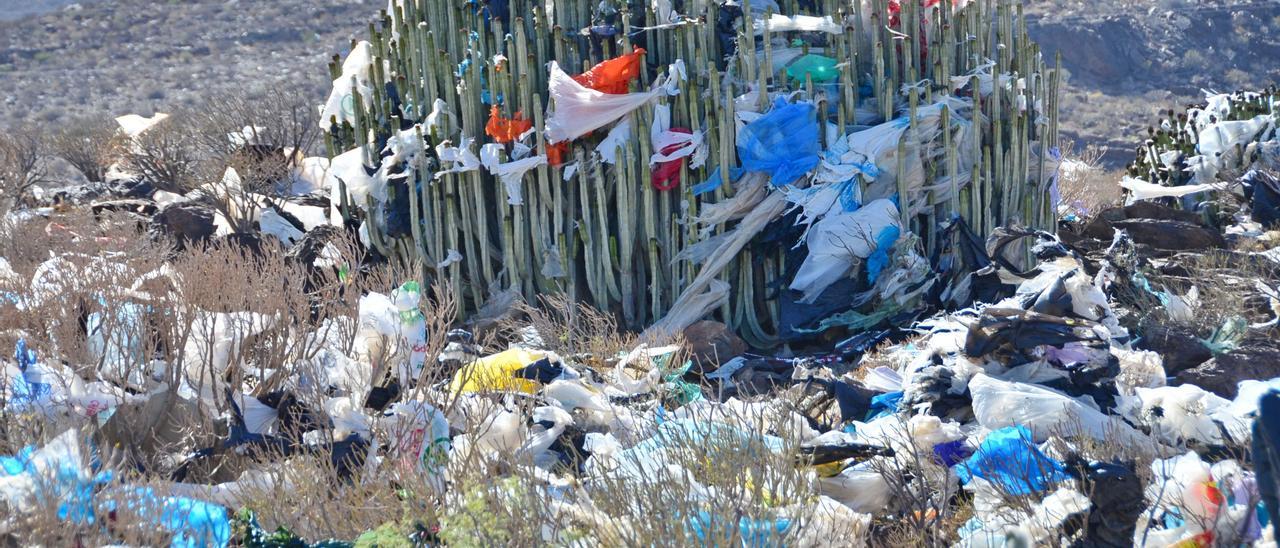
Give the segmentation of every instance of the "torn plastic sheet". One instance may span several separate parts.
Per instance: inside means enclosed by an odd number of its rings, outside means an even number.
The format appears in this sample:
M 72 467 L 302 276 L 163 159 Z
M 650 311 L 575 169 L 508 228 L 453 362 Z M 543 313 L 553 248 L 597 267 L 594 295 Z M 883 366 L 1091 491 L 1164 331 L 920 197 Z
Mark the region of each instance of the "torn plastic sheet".
M 787 32 L 791 31 L 812 32 L 821 32 L 833 34 L 840 34 L 844 28 L 830 16 L 812 16 L 802 15 L 788 16 L 775 13 L 767 19 L 756 19 L 753 24 L 755 34 L 760 35 L 764 33 L 766 25 L 771 32 Z
M 612 164 L 617 164 L 617 156 L 619 149 L 624 148 L 631 138 L 631 123 L 629 118 L 624 118 L 615 125 L 595 149 L 605 163 Z
M 1222 189 L 1224 185 L 1218 184 L 1198 184 L 1179 186 L 1163 186 L 1132 177 L 1126 176 L 1120 182 L 1120 186 L 1130 192 L 1130 202 L 1134 201 L 1167 197 L 1180 197 L 1198 193 Z
M 447 256 L 441 261 L 436 264 L 436 270 L 443 270 L 455 264 L 462 262 L 463 256 L 457 249 L 447 249 Z
M 546 157 L 540 155 L 505 163 L 500 163 L 500 154 L 503 150 L 502 145 L 492 143 L 484 145 L 481 149 L 481 162 L 490 173 L 498 177 L 504 186 L 508 197 L 508 205 L 523 205 L 522 189 L 521 187 L 523 178 L 527 172 L 541 165 L 546 165 Z
M 819 126 L 813 116 L 814 106 L 808 103 L 788 103 L 780 97 L 769 112 L 745 126 L 738 136 L 737 149 L 744 170 L 769 173 L 772 186 L 781 187 L 791 184 L 818 166 L 821 152 L 818 137 Z
M 436 172 L 435 178 L 438 179 L 449 173 L 461 173 L 478 170 L 481 165 L 480 159 L 470 150 L 475 139 L 465 138 L 460 147 L 452 147 L 444 143 L 436 145 L 435 150 L 438 158 L 442 165 L 448 163 L 451 167 Z
M 864 260 L 880 249 L 882 244 L 891 238 L 896 241 L 901 222 L 897 206 L 890 200 L 877 200 L 853 212 L 827 216 L 813 226 L 807 238 L 808 256 L 797 272 L 789 288 L 804 293 L 803 303 L 811 303 L 830 285 L 847 274 L 860 260 Z
M 319 128 L 328 132 L 332 127 L 335 119 L 338 124 L 345 122 L 354 122 L 355 109 L 354 100 L 356 91 L 366 105 L 372 100 L 373 88 L 374 83 L 370 79 L 370 71 L 374 62 L 373 46 L 367 41 L 361 41 L 356 44 L 343 63 L 341 75 L 333 83 L 333 87 L 320 115 Z
M 678 61 L 669 67 L 665 80 L 648 92 L 621 94 L 610 94 L 591 89 L 579 83 L 567 74 L 554 61 L 550 63 L 549 94 L 553 102 L 552 111 L 547 120 L 546 139 L 552 143 L 574 140 L 619 119 L 638 108 L 664 95 L 675 95 L 679 93 L 678 83 L 685 79 L 685 69 L 682 61 Z

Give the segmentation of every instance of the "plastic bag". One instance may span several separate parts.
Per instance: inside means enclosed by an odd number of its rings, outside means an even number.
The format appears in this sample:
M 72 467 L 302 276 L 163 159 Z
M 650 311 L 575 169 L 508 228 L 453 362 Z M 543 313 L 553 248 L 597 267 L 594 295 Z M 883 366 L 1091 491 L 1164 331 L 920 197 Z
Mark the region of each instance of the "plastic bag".
M 375 181 L 366 165 L 366 152 L 364 147 L 356 147 L 333 158 L 330 167 L 325 176 L 325 186 L 331 190 L 331 202 L 335 207 L 341 204 L 340 189 L 344 189 L 350 198 L 350 203 L 361 209 L 367 209 L 369 197 L 373 199 L 374 203 L 383 203 L 386 199 L 386 190 L 385 183 Z
M 596 65 L 586 72 L 572 78 L 584 87 L 608 94 L 627 94 L 630 82 L 638 77 L 643 67 L 643 59 L 646 52 L 643 48 L 637 48 L 632 52 L 604 61 Z
M 399 322 L 399 335 L 408 347 L 409 351 L 408 370 L 402 372 L 400 380 L 404 386 L 411 379 L 416 380 L 421 373 L 425 365 L 427 347 L 426 342 L 426 322 L 424 316 L 418 307 L 421 299 L 420 285 L 415 281 L 408 281 L 392 292 L 391 297 L 398 312 Z
M 515 141 L 533 128 L 533 121 L 525 119 L 522 112 L 516 112 L 511 119 L 501 117 L 498 106 L 492 106 L 489 119 L 486 125 L 486 135 L 494 139 L 496 143 L 505 144 Z
M 452 165 L 449 169 L 443 169 L 436 172 L 435 178 L 438 179 L 449 173 L 460 173 L 478 170 L 482 162 L 470 149 L 475 139 L 465 138 L 459 147 L 451 147 L 444 143 L 439 144 L 434 148 L 442 168 L 446 162 Z
M 617 158 L 618 150 L 624 147 L 631 137 L 631 123 L 629 119 L 624 118 L 615 125 L 595 149 L 605 163 L 612 164 L 617 164 Z
M 148 119 L 136 114 L 131 114 L 118 117 L 115 120 L 120 127 L 125 136 L 134 139 L 165 120 L 169 118 L 169 114 L 163 113 L 157 113 Z
M 807 103 L 788 103 L 779 97 L 771 111 L 745 126 L 739 134 L 737 147 L 741 164 L 746 171 L 765 172 L 770 174 L 772 186 L 779 187 L 790 184 L 819 166 L 821 150 L 818 139 L 819 128 L 814 115 L 814 105 Z
M 656 105 L 654 109 L 654 120 L 650 135 L 653 148 L 656 152 L 650 159 L 650 165 L 676 161 L 685 157 L 694 156 L 689 168 L 694 169 L 701 167 L 707 155 L 703 134 L 694 132 L 686 128 L 670 128 L 670 107 L 666 105 Z
M 1117 411 L 1136 424 L 1146 424 L 1154 437 L 1171 445 L 1181 441 L 1194 441 L 1210 445 L 1219 445 L 1225 442 L 1223 432 L 1215 418 L 1225 418 L 1231 422 L 1235 420 L 1223 416 L 1231 402 L 1219 396 L 1207 392 L 1197 386 L 1185 384 L 1177 387 L 1135 388 L 1134 396 L 1121 396 Z
M 891 499 L 890 487 L 883 475 L 872 466 L 863 463 L 843 470 L 833 477 L 816 477 L 817 490 L 820 494 L 832 498 L 856 512 L 871 513 L 882 511 L 889 503 Z
M 666 79 L 657 87 L 647 92 L 620 94 L 609 94 L 585 86 L 563 72 L 555 61 L 550 64 L 549 95 L 553 101 L 552 111 L 547 120 L 546 138 L 551 143 L 558 144 L 576 139 L 619 119 L 636 109 L 663 95 L 675 95 L 679 93 L 677 84 L 685 78 L 683 62 L 679 60 L 669 68 Z M 549 159 L 554 157 L 548 152 Z
M 532 394 L 539 389 L 539 382 L 520 376 L 521 371 L 543 360 L 547 360 L 552 355 L 545 352 L 528 350 L 520 348 L 513 348 L 502 352 L 485 357 L 465 365 L 455 375 L 450 385 L 450 390 L 453 394 L 489 391 L 515 391 Z
M 498 177 L 504 186 L 508 198 L 506 202 L 510 205 L 523 205 L 522 186 L 522 180 L 527 172 L 539 166 L 547 164 L 547 156 L 538 155 L 506 163 L 500 163 L 499 155 L 502 150 L 502 145 L 490 143 L 483 146 L 480 152 L 481 162 L 490 173 Z
M 436 473 L 447 463 L 450 446 L 450 433 L 448 420 L 443 413 L 433 406 L 423 402 L 410 400 L 396 403 L 387 412 L 380 425 L 389 437 L 390 454 L 405 471 L 425 471 Z
M 329 132 L 335 119 L 338 124 L 345 122 L 354 122 L 354 92 L 358 91 L 363 102 L 367 105 L 372 100 L 373 84 L 370 78 L 370 70 L 374 61 L 373 47 L 368 41 L 359 41 L 344 61 L 341 75 L 334 81 L 332 90 L 321 112 L 319 128 Z
M 1133 201 L 1169 197 L 1179 197 L 1219 189 L 1222 185 L 1208 184 L 1199 184 L 1179 186 L 1164 186 L 1127 176 L 1120 181 L 1120 186 L 1130 193 L 1129 202 Z
M 1030 430 L 1022 426 L 1011 426 L 994 431 L 987 435 L 973 456 L 955 469 L 962 483 L 966 483 L 973 477 L 983 478 L 1006 494 L 1016 496 L 1042 492 L 1053 484 L 1069 479 L 1062 464 L 1046 456 L 1032 443 Z
M 1011 426 L 1027 427 L 1037 443 L 1046 440 L 1051 435 L 1086 435 L 1107 443 L 1152 443 L 1150 439 L 1135 430 L 1116 417 L 1109 416 L 1066 395 L 1037 385 L 1000 381 L 984 374 L 978 374 L 969 381 L 973 412 L 982 427 L 994 430 Z
M 227 546 L 231 539 L 231 528 L 226 509 L 219 505 L 188 498 L 158 495 L 151 487 L 133 487 L 125 490 L 103 504 L 104 510 L 115 513 L 121 511 L 136 515 L 145 523 L 172 535 L 170 543 L 171 548 L 192 548 L 212 546 Z
M 790 289 L 804 293 L 803 303 L 812 303 L 832 284 L 844 276 L 861 260 L 867 259 L 877 252 L 886 251 L 899 236 L 901 222 L 897 206 L 890 200 L 881 199 L 853 212 L 827 216 L 813 225 L 807 239 L 809 253 L 793 279 Z
M 815 54 L 808 54 L 800 57 L 786 67 L 787 78 L 794 83 L 801 86 L 805 84 L 807 75 L 816 84 L 836 81 L 840 76 L 837 59 Z
M 823 32 L 833 34 L 840 34 L 843 30 L 842 26 L 833 20 L 831 16 L 814 16 L 798 15 L 789 17 L 775 12 L 767 19 L 758 19 L 754 21 L 754 30 L 756 35 L 764 34 L 766 24 L 771 32 L 787 32 L 791 31 L 812 32 Z

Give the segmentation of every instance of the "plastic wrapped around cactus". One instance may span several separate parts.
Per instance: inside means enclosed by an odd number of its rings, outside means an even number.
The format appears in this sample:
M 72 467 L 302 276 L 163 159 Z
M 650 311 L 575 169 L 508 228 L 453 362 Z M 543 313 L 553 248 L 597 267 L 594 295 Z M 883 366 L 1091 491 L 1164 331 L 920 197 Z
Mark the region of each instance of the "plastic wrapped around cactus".
M 344 63 L 331 66 L 334 82 L 323 125 L 337 173 L 329 178 L 342 219 L 359 218 L 375 251 L 410 264 L 434 265 L 457 253 L 466 259 L 434 274 L 447 276 L 465 313 L 483 308 L 490 295 L 561 293 L 616 314 L 626 326 L 673 333 L 699 317 L 715 313 L 753 344 L 764 347 L 777 340 L 779 297 L 772 288 L 791 286 L 789 265 L 822 262 L 803 229 L 856 211 L 865 201 L 896 200 L 898 236 L 922 257 L 932 257 L 941 245 L 940 228 L 958 215 L 982 237 L 1005 223 L 1052 231 L 1054 222 L 1048 190 L 1056 168 L 1058 71 L 1048 65 L 1028 38 L 1015 0 L 856 0 L 836 12 L 821 2 L 779 3 L 662 2 L 650 3 L 514 0 L 475 10 L 456 2 L 396 0 Z M 387 146 L 406 130 L 422 136 L 419 154 L 406 155 Z M 833 277 L 864 280 L 864 255 Z M 409 231 L 384 218 L 408 205 Z M 876 260 L 889 274 L 917 261 Z M 804 210 L 803 225 L 793 232 L 787 210 Z M 848 301 L 849 307 L 876 308 L 883 303 Z M 893 302 L 895 311 L 922 303 Z

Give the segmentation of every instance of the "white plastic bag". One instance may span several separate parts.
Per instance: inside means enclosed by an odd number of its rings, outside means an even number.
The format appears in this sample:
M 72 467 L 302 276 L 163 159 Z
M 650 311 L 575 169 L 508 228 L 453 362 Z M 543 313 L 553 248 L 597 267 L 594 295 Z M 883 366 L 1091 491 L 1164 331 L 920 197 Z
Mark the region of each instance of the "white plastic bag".
M 1157 439 L 1172 445 L 1182 441 L 1194 441 L 1216 446 L 1225 442 L 1223 434 L 1213 417 L 1226 412 L 1232 402 L 1192 385 L 1153 388 L 1135 388 L 1135 396 L 1119 396 L 1118 411 L 1136 424 L 1145 424 Z
M 707 153 L 702 134 L 677 132 L 670 129 L 671 117 L 670 107 L 666 105 L 656 105 L 654 109 L 654 119 L 650 135 L 654 153 L 649 161 L 651 165 L 668 162 L 694 155 L 689 167 L 693 169 L 699 168 L 706 159 Z M 674 147 L 670 153 L 662 153 L 669 147 Z
M 1036 443 L 1043 442 L 1051 436 L 1087 435 L 1099 441 L 1110 442 L 1152 444 L 1150 440 L 1117 418 L 1105 415 L 1097 409 L 1056 391 L 1036 385 L 1001 381 L 984 374 L 977 374 L 969 383 L 973 410 L 980 426 L 992 430 L 1013 426 L 1024 426 L 1030 430 Z
M 554 60 L 550 64 L 549 93 L 554 102 L 553 109 L 547 120 L 546 138 L 550 144 L 573 140 L 616 121 L 632 111 L 664 95 L 675 95 L 679 93 L 677 85 L 684 77 L 683 61 L 678 61 L 671 66 L 664 82 L 649 92 L 622 94 L 609 94 L 588 88 L 579 83 L 563 71 Z
M 499 154 L 503 149 L 501 144 L 491 143 L 483 145 L 480 153 L 481 162 L 490 173 L 498 177 L 503 184 L 508 197 L 507 204 L 512 205 L 523 205 L 522 190 L 521 186 L 524 175 L 529 171 L 548 162 L 545 155 L 539 155 L 501 164 Z
M 814 32 L 823 32 L 833 34 L 839 34 L 843 32 L 843 27 L 829 16 L 809 16 L 803 15 L 789 16 L 775 13 L 767 19 L 755 19 L 754 24 L 755 35 L 763 35 L 767 23 L 770 32 L 786 32 L 791 31 Z
M 809 255 L 802 264 L 791 284 L 790 289 L 805 293 L 801 302 L 811 303 L 828 287 L 846 275 L 859 261 L 867 258 L 878 249 L 878 239 L 886 230 L 902 228 L 897 206 L 890 200 L 882 199 L 871 203 L 851 213 L 828 215 L 814 225 L 809 233 L 807 240 Z
M 624 118 L 615 125 L 596 148 L 596 152 L 601 156 L 602 161 L 609 164 L 616 164 L 618 150 L 623 147 L 631 139 L 631 124 L 629 119 Z M 576 170 L 576 163 L 573 168 Z
M 392 292 L 392 298 L 399 312 L 400 324 L 400 335 L 410 349 L 409 364 L 410 368 L 409 374 L 415 377 L 420 374 L 425 364 L 426 350 L 425 318 L 418 308 L 420 301 L 420 292 L 417 282 L 407 282 Z
M 1126 176 L 1120 181 L 1120 186 L 1131 193 L 1130 201 L 1142 200 L 1167 197 L 1179 197 L 1217 189 L 1221 186 L 1207 183 L 1179 186 L 1166 186 L 1155 184 L 1136 178 Z
M 374 61 L 372 45 L 366 41 L 359 41 L 344 61 L 341 74 L 333 83 L 333 87 L 320 116 L 319 127 L 325 131 L 330 131 L 335 118 L 338 124 L 354 121 L 354 91 L 359 91 L 362 101 L 367 104 L 372 100 L 373 85 L 370 78 L 370 70 Z
M 450 168 L 436 171 L 435 178 L 438 179 L 449 173 L 460 173 L 478 170 L 482 162 L 470 149 L 474 142 L 474 138 L 465 138 L 459 147 L 451 147 L 444 143 L 439 144 L 434 148 L 442 165 L 450 163 Z
M 380 203 L 386 200 L 385 185 L 379 183 L 368 173 L 365 161 L 366 152 L 362 145 L 334 157 L 326 174 L 324 186 L 330 189 L 331 202 L 335 207 L 341 204 L 341 189 L 345 188 L 351 204 L 362 209 L 367 209 L 368 198 L 372 198 L 375 203 Z

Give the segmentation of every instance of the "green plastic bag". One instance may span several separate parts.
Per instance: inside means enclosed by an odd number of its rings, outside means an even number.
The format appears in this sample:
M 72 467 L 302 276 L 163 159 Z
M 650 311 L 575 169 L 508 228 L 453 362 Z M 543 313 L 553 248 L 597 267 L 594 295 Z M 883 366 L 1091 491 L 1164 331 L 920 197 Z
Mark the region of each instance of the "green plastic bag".
M 796 59 L 786 68 L 787 78 L 798 85 L 804 85 L 807 73 L 815 84 L 827 83 L 836 81 L 840 75 L 837 60 L 817 54 L 807 54 Z

